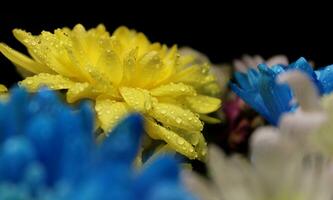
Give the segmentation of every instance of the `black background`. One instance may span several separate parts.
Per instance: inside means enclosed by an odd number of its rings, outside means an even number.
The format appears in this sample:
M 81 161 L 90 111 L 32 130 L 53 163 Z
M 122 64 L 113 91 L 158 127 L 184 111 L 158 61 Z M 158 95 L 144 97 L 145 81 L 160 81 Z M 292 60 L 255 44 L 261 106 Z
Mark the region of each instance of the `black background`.
M 260 3 L 259 4 L 236 2 L 232 5 L 221 2 L 214 4 L 207 3 L 181 2 L 185 5 L 180 6 L 180 2 L 158 1 L 147 6 L 140 3 L 125 2 L 121 5 L 112 2 L 104 3 L 91 1 L 86 3 L 83 1 L 76 6 L 69 7 L 65 4 L 53 4 L 53 2 L 45 2 L 47 9 L 40 8 L 36 4 L 36 9 L 26 8 L 20 4 L 20 10 L 13 7 L 3 7 L 0 16 L 0 41 L 4 42 L 17 49 L 24 51 L 24 47 L 12 36 L 12 29 L 18 27 L 38 35 L 43 30 L 52 31 L 56 28 L 66 26 L 71 27 L 80 22 L 87 28 L 91 28 L 101 23 L 105 24 L 109 33 L 122 24 L 146 34 L 151 41 L 158 41 L 169 45 L 176 44 L 180 46 L 190 46 L 206 54 L 214 63 L 228 62 L 245 54 L 259 54 L 266 58 L 275 54 L 286 54 L 291 61 L 303 56 L 309 60 L 314 60 L 317 66 L 321 66 L 333 63 L 332 53 L 333 33 L 330 29 L 333 24 L 329 8 L 325 10 L 312 5 L 296 4 L 292 7 L 288 4 L 270 1 L 267 5 Z M 9 86 L 19 79 L 12 65 L 4 56 L 0 55 L 0 82 Z

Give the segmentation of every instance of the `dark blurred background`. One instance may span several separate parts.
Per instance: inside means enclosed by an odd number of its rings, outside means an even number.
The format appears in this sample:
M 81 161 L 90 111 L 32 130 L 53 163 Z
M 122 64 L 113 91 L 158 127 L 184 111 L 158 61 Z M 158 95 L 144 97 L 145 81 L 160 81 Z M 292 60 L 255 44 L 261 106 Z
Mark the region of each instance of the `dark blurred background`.
M 171 45 L 176 43 L 180 46 L 190 46 L 206 54 L 214 63 L 230 62 L 244 54 L 259 54 L 266 58 L 275 54 L 286 54 L 290 60 L 294 60 L 301 56 L 314 61 L 318 67 L 333 63 L 331 56 L 331 47 L 333 43 L 331 27 L 332 26 L 330 12 L 311 5 L 307 8 L 302 4 L 298 4 L 294 7 L 273 1 L 266 5 L 262 4 L 256 5 L 249 3 L 236 2 L 232 5 L 221 2 L 214 4 L 208 4 L 189 2 L 184 6 L 180 6 L 180 2 L 176 3 L 163 1 L 156 2 L 146 7 L 137 3 L 125 2 L 121 5 L 110 3 L 93 2 L 86 4 L 82 2 L 76 6 L 56 8 L 52 2 L 44 2 L 48 9 L 38 8 L 34 9 L 26 8 L 20 4 L 20 8 L 23 12 L 15 9 L 15 7 L 3 7 L 0 16 L 0 40 L 19 50 L 24 50 L 23 46 L 12 36 L 12 29 L 18 27 L 38 35 L 42 29 L 52 31 L 56 28 L 66 26 L 71 27 L 80 22 L 87 28 L 94 27 L 100 23 L 105 24 L 110 33 L 121 24 L 145 33 L 151 41 L 157 41 Z M 0 81 L 8 86 L 19 80 L 12 65 L 4 56 L 0 55 Z

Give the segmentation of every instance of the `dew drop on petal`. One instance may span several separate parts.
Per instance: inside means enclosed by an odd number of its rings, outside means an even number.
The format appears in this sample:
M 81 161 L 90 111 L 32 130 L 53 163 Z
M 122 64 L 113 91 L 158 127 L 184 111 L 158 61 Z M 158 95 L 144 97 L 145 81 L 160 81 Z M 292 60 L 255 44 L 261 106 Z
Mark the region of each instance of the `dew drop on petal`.
M 180 118 L 176 118 L 176 121 L 179 125 L 182 121 L 182 119 Z
M 185 143 L 184 140 L 179 138 L 177 141 L 179 145 L 183 145 Z

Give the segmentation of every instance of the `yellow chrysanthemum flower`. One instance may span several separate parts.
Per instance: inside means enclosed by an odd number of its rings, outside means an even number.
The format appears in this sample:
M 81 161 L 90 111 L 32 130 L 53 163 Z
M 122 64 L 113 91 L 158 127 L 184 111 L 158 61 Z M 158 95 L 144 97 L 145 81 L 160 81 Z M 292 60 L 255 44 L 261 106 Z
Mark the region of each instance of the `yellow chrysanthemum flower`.
M 218 93 L 214 77 L 210 72 L 210 66 L 196 63 L 194 58 L 190 56 L 179 56 L 176 45 L 169 49 L 164 45 L 157 43 L 151 43 L 144 34 L 120 26 L 110 37 L 103 24 L 94 29 L 86 30 L 80 23 L 71 30 L 67 28 L 57 29 L 52 33 L 44 31 L 36 37 L 30 33 L 17 29 L 13 31 L 15 37 L 26 46 L 32 58 L 30 58 L 12 49 L 4 44 L 0 44 L 0 51 L 17 66 L 22 75 L 27 77 L 19 84 L 34 92 L 40 87 L 45 85 L 54 90 L 67 90 L 67 101 L 71 103 L 84 98 L 89 98 L 95 100 L 95 108 L 101 128 L 106 132 L 112 129 L 121 117 L 132 111 L 137 111 L 144 115 L 146 122 L 146 132 L 153 139 L 165 141 L 166 146 L 192 159 L 203 158 L 206 153 L 206 144 L 202 134 L 203 124 L 200 119 L 215 120 L 205 115 L 217 110 L 220 106 L 220 99 L 212 97 Z
M 0 84 L 0 94 L 8 91 L 7 90 L 7 89 L 4 85 Z

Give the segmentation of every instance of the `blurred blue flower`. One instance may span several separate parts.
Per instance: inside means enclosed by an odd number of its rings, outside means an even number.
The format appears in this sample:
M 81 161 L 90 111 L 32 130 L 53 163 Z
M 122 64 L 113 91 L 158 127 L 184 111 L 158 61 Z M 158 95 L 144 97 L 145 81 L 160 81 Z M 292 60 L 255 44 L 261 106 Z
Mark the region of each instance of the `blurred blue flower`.
M 0 199 L 31 200 L 100 200 L 113 199 L 130 200 L 134 199 L 151 200 L 156 199 L 189 200 L 194 198 L 181 186 L 179 178 L 178 163 L 172 158 L 165 155 L 157 158 L 141 170 L 134 170 L 133 163 L 138 151 L 141 135 L 143 131 L 143 119 L 137 114 L 131 115 L 122 121 L 106 139 L 100 144 L 95 143 L 93 135 L 93 116 L 89 104 L 83 102 L 77 111 L 62 103 L 52 91 L 42 90 L 30 97 L 24 89 L 13 89 L 9 101 L 0 103 Z
M 247 73 L 236 72 L 235 77 L 238 84 L 232 83 L 230 88 L 249 105 L 259 113 L 267 120 L 271 123 L 275 125 L 279 124 L 279 119 L 282 113 L 293 111 L 299 106 L 294 102 L 292 102 L 293 96 L 291 89 L 286 85 L 277 83 L 276 78 L 279 74 L 289 70 L 300 70 L 308 75 L 316 86 L 320 95 L 329 94 L 333 89 L 333 65 L 321 68 L 318 70 L 314 71 L 310 64 L 302 57 L 295 62 L 288 65 L 274 65 L 270 67 L 265 64 L 258 64 L 258 70 L 253 69 L 249 69 Z

